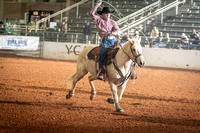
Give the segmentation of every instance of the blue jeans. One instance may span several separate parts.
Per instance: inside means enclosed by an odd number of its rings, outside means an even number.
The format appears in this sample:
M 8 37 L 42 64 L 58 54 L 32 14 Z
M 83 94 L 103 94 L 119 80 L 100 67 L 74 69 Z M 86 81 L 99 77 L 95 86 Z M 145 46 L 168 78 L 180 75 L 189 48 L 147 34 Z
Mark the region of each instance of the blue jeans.
M 99 70 L 103 67 L 104 59 L 106 58 L 108 49 L 109 47 L 115 44 L 116 40 L 114 39 L 106 39 L 101 41 L 103 42 L 102 43 L 100 49 L 98 60 Z
M 86 43 L 87 44 L 89 44 L 90 36 L 91 35 L 85 35 Z

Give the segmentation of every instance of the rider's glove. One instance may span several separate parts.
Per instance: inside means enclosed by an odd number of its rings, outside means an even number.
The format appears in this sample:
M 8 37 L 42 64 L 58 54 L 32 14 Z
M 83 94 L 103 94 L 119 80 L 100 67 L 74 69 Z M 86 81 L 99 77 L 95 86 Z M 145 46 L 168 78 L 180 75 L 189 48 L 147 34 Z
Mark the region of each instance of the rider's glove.
M 102 4 L 102 0 L 98 0 L 96 3 L 96 6 L 100 6 Z

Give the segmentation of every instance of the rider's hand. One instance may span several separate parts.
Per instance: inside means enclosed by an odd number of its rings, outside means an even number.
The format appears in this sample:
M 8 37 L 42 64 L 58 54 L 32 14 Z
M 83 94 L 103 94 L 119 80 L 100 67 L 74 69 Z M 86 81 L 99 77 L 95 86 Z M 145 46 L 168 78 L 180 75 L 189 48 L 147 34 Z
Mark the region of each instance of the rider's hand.
M 108 32 L 107 35 L 110 36 L 116 36 L 116 32 Z
M 100 6 L 102 4 L 102 0 L 98 0 L 96 3 L 96 6 Z
M 111 32 L 111 34 L 115 36 L 117 34 L 115 32 Z
M 107 31 L 106 36 L 111 36 L 112 34 L 112 32 L 108 32 Z

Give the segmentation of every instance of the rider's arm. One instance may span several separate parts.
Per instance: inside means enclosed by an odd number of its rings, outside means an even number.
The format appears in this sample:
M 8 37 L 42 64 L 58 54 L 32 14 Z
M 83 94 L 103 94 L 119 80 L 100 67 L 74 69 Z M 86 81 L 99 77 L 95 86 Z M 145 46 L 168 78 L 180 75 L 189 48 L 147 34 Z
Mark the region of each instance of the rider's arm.
M 98 0 L 96 3 L 96 4 L 92 9 L 90 12 L 90 14 L 94 22 L 97 24 L 97 22 L 100 18 L 101 20 L 100 16 L 96 15 L 95 12 L 96 12 L 98 7 L 102 4 L 102 0 Z
M 98 7 L 99 6 L 93 6 L 95 7 L 91 9 L 93 10 L 90 11 L 90 14 L 94 22 L 97 23 L 97 21 L 100 17 L 97 15 L 95 13 Z
M 120 36 L 121 32 L 116 22 L 114 20 L 113 23 L 112 34 L 116 36 Z

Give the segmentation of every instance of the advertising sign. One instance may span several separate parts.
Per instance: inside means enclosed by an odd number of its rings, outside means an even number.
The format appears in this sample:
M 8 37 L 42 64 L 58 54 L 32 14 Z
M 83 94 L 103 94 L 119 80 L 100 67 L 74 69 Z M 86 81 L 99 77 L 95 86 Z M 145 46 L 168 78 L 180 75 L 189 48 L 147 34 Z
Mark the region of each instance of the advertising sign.
M 0 36 L 0 49 L 4 49 L 17 50 L 36 50 L 38 49 L 39 41 L 39 37 L 22 36 L 2 36 L 4 35 Z

